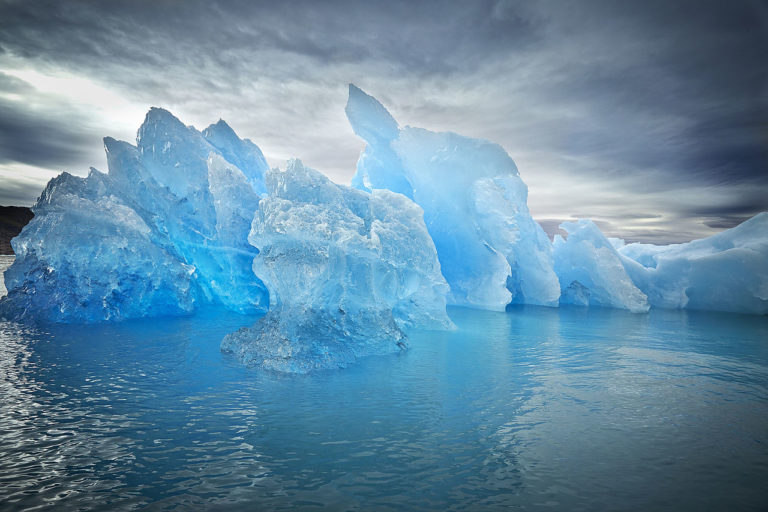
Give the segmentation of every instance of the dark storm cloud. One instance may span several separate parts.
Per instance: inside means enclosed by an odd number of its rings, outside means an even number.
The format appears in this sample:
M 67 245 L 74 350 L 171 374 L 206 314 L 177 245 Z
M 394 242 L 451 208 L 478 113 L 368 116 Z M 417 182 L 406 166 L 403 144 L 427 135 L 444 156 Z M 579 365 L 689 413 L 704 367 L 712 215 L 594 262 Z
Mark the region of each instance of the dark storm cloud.
M 33 204 L 41 194 L 41 189 L 39 183 L 34 182 L 27 180 L 17 180 L 9 179 L 4 181 L 3 185 L 0 189 L 0 205 L 7 206 L 29 206 Z
M 136 104 L 170 106 L 179 114 L 207 124 L 222 116 L 273 155 L 300 157 L 339 178 L 350 178 L 360 145 L 343 118 L 344 83 L 354 80 L 387 105 L 402 123 L 456 131 L 501 142 L 519 162 L 524 178 L 532 183 L 531 207 L 552 218 L 566 218 L 571 211 L 590 211 L 613 224 L 655 240 L 665 237 L 652 226 L 638 224 L 659 217 L 632 217 L 656 206 L 667 222 L 696 218 L 701 226 L 717 227 L 747 213 L 715 212 L 719 208 L 739 208 L 745 200 L 738 187 L 746 186 L 768 198 L 768 99 L 765 56 L 768 52 L 768 7 L 760 1 L 530 2 L 309 2 L 175 2 L 21 2 L 0 0 L 0 59 L 16 58 L 43 68 L 73 70 L 109 86 Z M 26 111 L 0 96 L 2 158 L 58 167 L 75 158 L 89 138 L 72 129 L 65 107 Z M 694 189 L 721 186 L 723 195 L 709 194 L 701 213 L 692 211 Z M 25 85 L 0 74 L 0 89 L 7 91 Z M 563 188 L 546 194 L 534 192 L 559 180 Z M 582 198 L 570 192 L 574 184 L 594 185 L 583 189 Z M 627 196 L 647 199 L 647 204 L 625 205 Z M 678 229 L 687 236 L 696 236 L 691 223 Z M 23 138 L 46 139 L 38 149 Z M 768 209 L 765 200 L 756 200 L 749 207 Z
M 88 145 L 99 144 L 99 138 L 77 129 L 78 125 L 72 123 L 72 118 L 55 116 L 50 113 L 40 113 L 32 112 L 15 102 L 3 101 L 0 97 L 0 164 L 15 162 L 41 167 L 54 167 L 75 165 L 81 163 L 86 156 L 94 153 Z
M 575 45 L 576 51 L 565 51 L 562 67 L 553 80 L 542 84 L 540 99 L 564 98 L 574 104 L 589 106 L 589 115 L 583 117 L 563 139 L 559 148 L 570 153 L 597 155 L 615 163 L 616 173 L 661 168 L 668 170 L 668 179 L 678 183 L 706 181 L 712 183 L 739 180 L 768 181 L 766 143 L 768 128 L 765 56 L 768 52 L 768 31 L 764 4 L 748 2 L 608 2 L 592 4 L 585 14 L 572 13 L 584 32 L 578 34 L 588 42 Z M 574 24 L 555 15 L 553 25 L 565 35 Z M 668 180 L 658 186 L 671 186 Z M 583 8 L 579 2 L 573 9 Z
M 719 229 L 728 229 L 734 227 L 751 218 L 751 216 L 721 216 L 714 220 L 709 220 L 704 222 L 707 226 L 712 228 Z
M 741 198 L 742 200 L 738 204 L 718 205 L 713 206 L 707 205 L 701 205 L 688 210 L 688 214 L 699 216 L 725 216 L 732 215 L 751 216 L 765 210 L 767 205 L 766 202 L 768 198 L 764 197 L 760 191 L 756 191 Z
M 15 94 L 28 92 L 32 89 L 27 83 L 20 79 L 10 75 L 0 72 L 0 92 Z
M 86 119 L 70 106 L 62 104 L 35 90 L 30 84 L 16 77 L 0 72 L 0 164 L 14 162 L 41 167 L 52 167 L 82 163 L 86 155 L 90 155 L 94 151 L 87 145 L 99 142 Z
M 6 2 L 2 14 L 0 44 L 14 53 L 27 57 L 37 57 L 56 62 L 65 61 L 97 70 L 110 65 L 137 65 L 144 69 L 166 64 L 209 64 L 212 60 L 237 77 L 254 52 L 274 50 L 306 57 L 321 65 L 372 60 L 399 70 L 417 71 L 423 74 L 439 72 L 464 72 L 475 68 L 483 61 L 477 57 L 508 51 L 509 46 L 523 47 L 531 42 L 534 30 L 529 21 L 510 12 L 502 17 L 493 14 L 498 11 L 495 3 L 486 1 L 463 5 L 437 4 L 430 2 L 249 2 L 66 2 Z M 258 70 L 270 74 L 270 69 Z

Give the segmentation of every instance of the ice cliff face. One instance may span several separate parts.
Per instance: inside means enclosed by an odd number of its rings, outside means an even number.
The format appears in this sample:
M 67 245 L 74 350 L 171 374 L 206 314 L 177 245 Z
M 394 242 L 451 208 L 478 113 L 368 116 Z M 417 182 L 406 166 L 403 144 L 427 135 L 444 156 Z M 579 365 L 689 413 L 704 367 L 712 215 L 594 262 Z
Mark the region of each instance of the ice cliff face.
M 363 190 L 388 189 L 411 198 L 424 209 L 424 220 L 437 249 L 443 273 L 451 289 L 450 301 L 455 304 L 502 311 L 510 302 L 557 306 L 560 289 L 553 267 L 552 246 L 540 226 L 532 219 L 527 206 L 527 190 L 513 161 L 500 145 L 451 133 L 437 133 L 418 128 L 406 127 L 401 129 L 386 109 L 376 99 L 350 84 L 346 113 L 354 131 L 368 143 L 360 158 L 352 185 Z
M 252 328 L 243 329 L 226 337 L 221 345 L 224 350 L 234 353 L 246 363 L 282 371 L 303 372 L 313 369 L 344 366 L 360 356 L 398 351 L 405 346 L 404 330 L 412 328 L 448 328 L 452 326 L 445 310 L 448 287 L 441 273 L 435 249 L 422 219 L 422 210 L 407 197 L 385 190 L 377 190 L 370 194 L 333 183 L 323 175 L 293 159 L 285 171 L 268 171 L 266 181 L 268 194 L 261 202 L 248 240 L 260 251 L 254 260 L 253 270 L 263 281 L 270 292 L 270 311 Z
M 220 303 L 233 310 L 251 312 L 266 308 L 268 297 L 262 282 L 251 273 L 250 264 L 257 251 L 246 239 L 263 188 L 263 176 L 267 166 L 258 148 L 249 141 L 240 140 L 222 120 L 201 133 L 161 109 L 151 109 L 138 133 L 136 146 L 107 137 L 104 141 L 109 169 L 108 175 L 92 169 L 87 179 L 65 174 L 51 181 L 35 206 L 35 217 L 13 242 L 16 260 L 6 274 L 7 297 L 0 302 L 0 313 L 13 318 L 32 318 L 63 322 L 91 322 L 192 312 L 198 303 Z

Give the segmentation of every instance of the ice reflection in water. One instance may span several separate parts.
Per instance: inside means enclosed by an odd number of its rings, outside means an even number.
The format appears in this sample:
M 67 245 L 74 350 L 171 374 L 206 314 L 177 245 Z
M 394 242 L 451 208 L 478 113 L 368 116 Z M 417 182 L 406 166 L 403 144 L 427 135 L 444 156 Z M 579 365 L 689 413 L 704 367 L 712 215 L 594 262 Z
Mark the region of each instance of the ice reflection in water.
M 409 352 L 366 359 L 348 369 L 301 376 L 279 375 L 244 368 L 217 350 L 222 335 L 254 319 L 214 310 L 192 318 L 163 319 L 102 326 L 29 328 L 0 322 L 0 508 L 12 510 L 33 508 L 125 510 L 139 508 L 298 510 L 491 510 L 500 509 L 641 510 L 761 509 L 768 495 L 768 319 L 763 317 L 667 311 L 638 315 L 612 310 L 517 308 L 505 314 L 451 309 L 458 331 L 414 334 Z

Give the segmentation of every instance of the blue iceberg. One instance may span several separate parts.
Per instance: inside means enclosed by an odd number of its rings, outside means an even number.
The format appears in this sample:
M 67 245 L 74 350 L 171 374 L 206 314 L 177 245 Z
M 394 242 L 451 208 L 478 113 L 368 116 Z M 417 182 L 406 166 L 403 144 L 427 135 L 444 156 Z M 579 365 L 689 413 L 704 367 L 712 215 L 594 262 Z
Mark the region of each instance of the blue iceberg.
M 184 125 L 168 111 L 152 108 L 138 132 L 136 146 L 109 138 L 104 139 L 109 169 L 108 175 L 93 169 L 86 179 L 64 173 L 51 181 L 33 209 L 36 216 L 12 243 L 17 258 L 6 274 L 7 295 L 0 303 L 0 311 L 5 317 L 63 322 L 97 322 L 149 316 L 191 313 L 200 303 L 216 303 L 241 312 L 264 311 L 269 300 L 265 286 L 250 270 L 251 261 L 258 252 L 246 238 L 264 186 L 265 159 L 258 148 L 248 140 L 240 140 L 222 120 L 201 133 Z
M 87 179 L 63 173 L 49 183 L 35 206 L 36 215 L 20 236 L 12 240 L 17 259 L 4 275 L 8 294 L 0 304 L 4 313 L 15 319 L 44 319 L 63 322 L 84 322 L 156 315 L 176 315 L 193 311 L 194 267 L 183 262 L 154 242 L 151 228 L 124 200 L 108 192 L 113 185 L 106 175 L 92 169 Z
M 248 240 L 260 250 L 253 263 L 253 270 L 269 289 L 270 311 L 253 326 L 228 335 L 222 342 L 222 350 L 235 353 L 244 363 L 280 371 L 305 372 L 313 369 L 342 367 L 362 356 L 395 352 L 405 347 L 405 330 L 415 328 L 445 329 L 453 326 L 445 311 L 448 286 L 441 273 L 436 251 L 424 224 L 422 210 L 407 197 L 383 189 L 368 193 L 335 184 L 319 172 L 304 166 L 299 160 L 292 160 L 284 171 L 274 169 L 267 173 L 268 196 L 262 199 Z
M 543 230 L 532 218 L 527 206 L 527 188 L 519 175 L 516 165 L 502 147 L 494 143 L 450 133 L 437 133 L 414 127 L 401 127 L 377 100 L 350 83 L 346 113 L 353 130 L 368 143 L 359 159 L 352 185 L 361 190 L 387 189 L 407 196 L 423 208 L 426 226 L 436 246 L 443 274 L 450 286 L 450 302 L 459 305 L 502 311 L 510 302 L 554 306 L 558 303 L 560 287 L 553 268 L 552 245 Z
M 395 352 L 407 346 L 405 331 L 415 328 L 445 329 L 453 326 L 446 313 L 447 284 L 441 273 L 436 251 L 425 225 L 421 208 L 403 195 L 384 190 L 368 193 L 332 183 L 327 177 L 293 159 L 284 171 L 273 169 L 266 174 L 267 195 L 261 202 L 248 240 L 260 250 L 253 263 L 253 271 L 269 289 L 270 309 L 253 327 L 242 329 L 225 337 L 221 350 L 233 353 L 247 364 L 276 370 L 302 373 L 313 369 L 342 367 L 362 356 Z
M 647 244 L 619 244 L 618 253 L 627 272 L 637 287 L 646 295 L 651 306 L 660 308 L 709 310 L 758 314 L 768 314 L 768 212 L 763 212 L 735 227 L 709 237 L 682 244 L 659 246 Z
M 646 312 L 649 308 L 646 295 L 638 289 L 626 271 L 618 252 L 593 222 L 584 218 L 576 222 L 564 222 L 560 227 L 567 232 L 567 239 L 555 234 L 554 245 L 555 270 L 559 278 L 561 289 L 560 303 L 584 306 L 588 305 L 626 309 L 635 312 Z
M 568 234 L 551 242 L 527 210 L 527 190 L 512 159 L 497 143 L 400 125 L 377 100 L 350 84 L 346 113 L 353 130 L 368 143 L 359 159 L 351 187 L 337 185 L 295 159 L 285 171 L 270 170 L 260 149 L 221 120 L 200 132 L 162 109 L 152 108 L 138 132 L 135 144 L 104 138 L 109 173 L 92 169 L 86 179 L 64 173 L 50 182 L 34 207 L 35 217 L 12 243 L 17 257 L 5 276 L 8 295 L 0 300 L 0 315 L 12 319 L 64 322 L 99 322 L 151 316 L 189 314 L 204 304 L 218 304 L 242 313 L 268 312 L 256 326 L 231 334 L 221 345 L 251 364 L 292 371 L 342 366 L 362 355 L 391 352 L 405 346 L 405 331 L 415 328 L 451 328 L 445 303 L 496 310 L 515 304 L 604 306 L 643 312 L 651 307 L 699 309 L 768 314 L 768 213 L 763 213 L 723 233 L 684 244 L 656 246 L 607 239 L 590 220 L 562 224 Z

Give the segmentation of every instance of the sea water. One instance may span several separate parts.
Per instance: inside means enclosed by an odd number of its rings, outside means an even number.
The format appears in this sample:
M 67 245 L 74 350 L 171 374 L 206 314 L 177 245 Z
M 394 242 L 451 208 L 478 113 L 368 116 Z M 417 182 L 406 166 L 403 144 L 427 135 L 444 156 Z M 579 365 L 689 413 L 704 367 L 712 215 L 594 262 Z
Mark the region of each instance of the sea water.
M 410 349 L 397 355 L 366 358 L 347 369 L 289 376 L 244 367 L 218 350 L 221 337 L 256 318 L 213 309 L 192 317 L 133 321 L 110 325 L 29 327 L 0 321 L 0 509 L 5 510 L 613 510 L 763 510 L 768 502 L 768 317 L 656 310 L 644 315 L 608 309 L 522 307 L 501 313 L 449 308 L 458 331 L 417 333 L 410 338 Z

